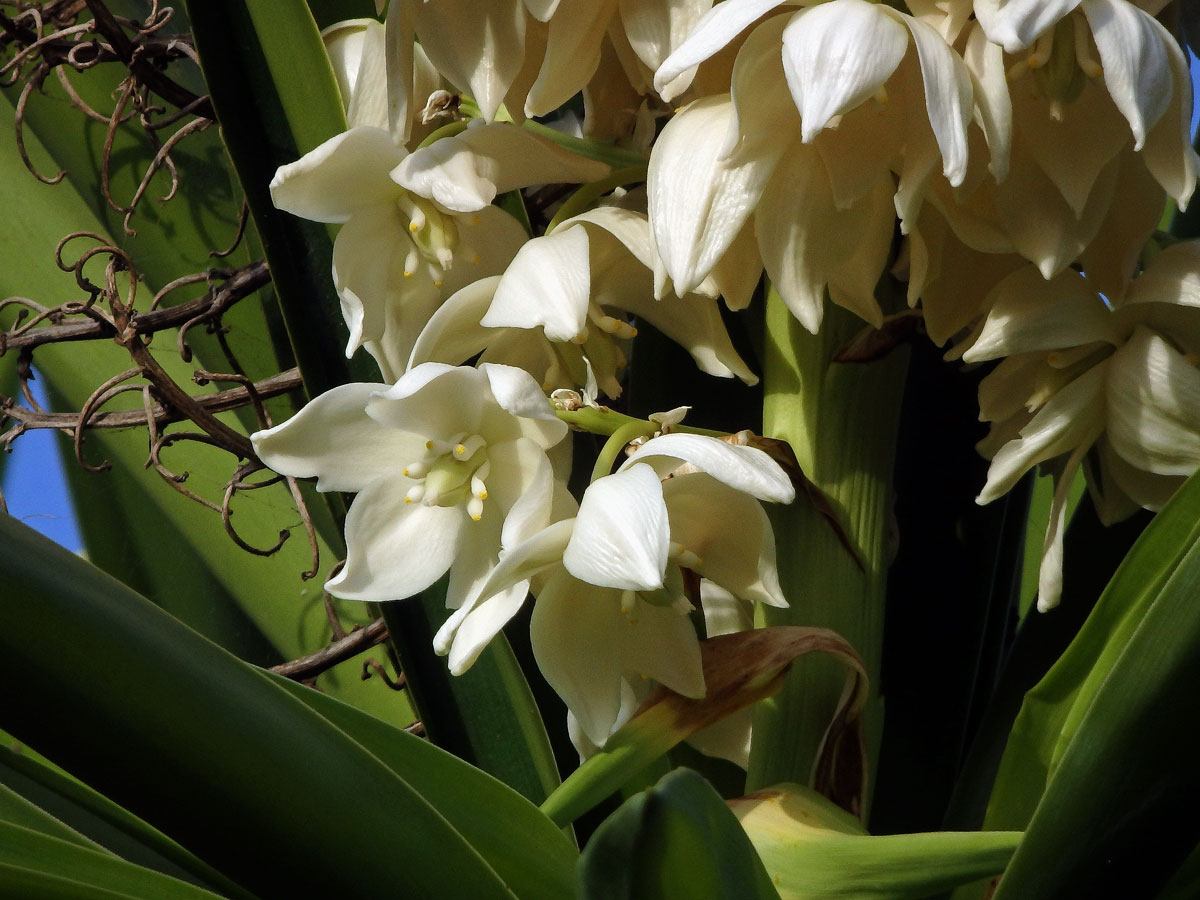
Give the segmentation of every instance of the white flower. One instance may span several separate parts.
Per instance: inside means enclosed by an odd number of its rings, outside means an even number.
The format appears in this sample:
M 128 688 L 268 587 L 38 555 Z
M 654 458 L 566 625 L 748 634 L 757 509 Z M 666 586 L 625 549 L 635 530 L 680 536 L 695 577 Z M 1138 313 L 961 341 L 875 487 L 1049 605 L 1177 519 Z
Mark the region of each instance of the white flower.
M 689 618 L 692 607 L 684 588 L 684 568 L 721 586 L 742 599 L 786 606 L 776 576 L 774 539 L 764 511 L 756 498 L 790 502 L 795 492 L 783 471 L 762 451 L 695 435 L 673 434 L 650 440 L 615 474 L 596 480 L 585 493 L 576 518 L 559 521 L 506 552 L 472 603 L 459 609 L 439 634 L 435 647 L 451 654 L 451 671 L 465 669 L 516 610 L 506 592 L 512 584 L 534 579 L 535 606 L 530 629 L 534 653 L 547 680 L 563 698 L 589 740 L 598 746 L 606 740 L 620 715 L 624 679 L 651 678 L 686 696 L 701 697 L 704 691 L 697 634 Z M 673 473 L 664 482 L 656 468 Z
M 364 344 L 379 363 L 385 379 L 392 380 L 405 369 L 417 334 L 446 296 L 468 283 L 503 270 L 527 236 L 514 218 L 489 204 L 497 193 L 535 182 L 585 180 L 603 175 L 609 167 L 576 156 L 511 124 L 480 125 L 409 154 L 383 129 L 362 125 L 330 139 L 294 163 L 281 167 L 271 183 L 272 197 L 278 208 L 317 221 L 343 224 L 334 242 L 333 276 L 350 333 L 347 356 Z
M 611 398 L 621 394 L 619 377 L 626 361 L 624 345 L 637 331 L 620 313 L 636 315 L 688 349 L 702 371 L 721 377 L 738 377 L 751 385 L 758 381 L 734 349 L 714 299 L 695 293 L 682 298 L 669 294 L 656 301 L 653 295 L 653 255 L 645 216 L 616 207 L 601 207 L 562 222 L 553 233 L 525 243 L 501 278 L 482 281 L 458 291 L 432 318 L 414 347 L 412 363 L 430 360 L 456 363 L 483 351 L 483 359 L 519 366 L 531 372 L 547 390 L 585 385 L 587 377 L 586 360 L 602 390 Z
M 318 396 L 289 421 L 251 436 L 258 456 L 276 471 L 296 477 L 317 477 L 317 490 L 358 492 L 346 520 L 347 559 L 342 571 L 325 586 L 338 597 L 375 602 L 408 597 L 425 589 L 450 570 L 447 605 L 462 605 L 494 566 L 501 544 L 518 543 L 550 522 L 558 488 L 546 451 L 563 440 L 567 427 L 555 417 L 542 391 L 525 372 L 504 366 L 454 367 L 430 363 L 404 374 L 394 386 L 349 383 Z
M 889 253 L 896 212 L 907 229 L 939 164 L 950 185 L 962 182 L 967 164 L 967 127 L 972 105 L 971 79 L 963 63 L 932 27 L 883 5 L 859 0 L 834 0 L 767 19 L 750 34 L 736 56 L 730 98 L 708 97 L 687 107 L 666 127 L 651 155 L 648 187 L 652 230 L 665 273 L 679 293 L 694 289 L 707 276 L 719 277 L 722 260 L 731 268 L 756 271 L 758 258 L 794 315 L 811 331 L 819 328 L 826 286 L 833 300 L 877 325 L 881 318 L 873 290 Z M 719 50 L 758 17 L 780 3 L 719 3 L 655 75 L 660 87 Z
M 1135 281 L 1124 303 L 1113 311 L 1078 272 L 1067 271 L 1046 282 L 1032 266 L 1016 271 L 997 285 L 987 317 L 967 340 L 962 357 L 969 362 L 1007 357 L 980 385 L 981 418 L 992 422 L 992 431 L 979 447 L 992 461 L 979 501 L 986 504 L 1011 488 L 1023 474 L 1041 463 L 1054 474 L 1056 487 L 1039 580 L 1039 608 L 1056 606 L 1061 592 L 1062 533 L 1069 485 L 1080 465 L 1086 464 L 1090 488 L 1102 519 L 1115 522 L 1142 506 L 1157 509 L 1200 463 L 1200 372 L 1195 365 L 1200 348 L 1200 244 L 1191 241 L 1162 250 Z

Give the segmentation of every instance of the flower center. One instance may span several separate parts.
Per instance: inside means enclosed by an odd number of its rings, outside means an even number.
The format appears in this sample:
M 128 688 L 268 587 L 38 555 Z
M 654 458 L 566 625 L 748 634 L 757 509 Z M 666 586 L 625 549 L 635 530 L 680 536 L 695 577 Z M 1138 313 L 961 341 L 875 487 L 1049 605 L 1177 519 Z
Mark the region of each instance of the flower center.
M 464 504 L 472 520 L 477 521 L 481 519 L 488 494 L 486 484 L 490 469 L 486 440 L 481 436 L 462 433 L 447 441 L 429 440 L 426 444 L 426 454 L 420 459 L 405 466 L 402 470 L 403 475 L 417 482 L 406 492 L 405 503 L 419 502 L 426 506 L 452 507 Z
M 414 245 L 406 257 L 404 275 L 409 278 L 418 270 L 418 266 L 425 264 L 433 281 L 440 286 L 442 271 L 449 270 L 453 262 L 453 255 L 459 241 L 458 228 L 453 216 L 441 213 L 432 202 L 404 190 L 396 201 L 401 213 L 408 218 L 408 229 Z
M 1031 70 L 1037 89 L 1050 103 L 1050 113 L 1056 120 L 1061 119 L 1063 106 L 1077 99 L 1089 78 L 1100 77 L 1103 69 L 1093 53 L 1094 45 L 1087 22 L 1081 13 L 1076 12 L 1058 21 L 1054 28 L 1043 33 L 1021 59 L 1007 70 L 1008 81 L 1015 81 Z

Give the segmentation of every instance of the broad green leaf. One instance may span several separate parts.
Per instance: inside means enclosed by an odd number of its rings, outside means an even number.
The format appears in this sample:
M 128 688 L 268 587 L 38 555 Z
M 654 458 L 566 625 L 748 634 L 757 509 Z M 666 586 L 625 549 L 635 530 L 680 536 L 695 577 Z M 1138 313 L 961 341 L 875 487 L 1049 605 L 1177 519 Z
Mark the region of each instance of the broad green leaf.
M 104 852 L 5 821 L 0 821 L 0 895 L 33 900 L 37 898 L 126 897 L 132 900 L 202 900 L 221 896 L 204 889 L 136 865 Z
M 6 789 L 34 806 L 88 846 L 99 846 L 130 862 L 219 891 L 227 897 L 250 898 L 249 894 L 157 830 L 100 794 L 77 781 L 32 758 L 32 754 L 0 750 L 0 790 Z M 8 815 L 0 817 L 14 822 Z M 53 835 L 54 831 L 39 828 Z
M 1101 687 L 1110 679 L 1114 666 L 1129 653 L 1129 644 L 1167 583 L 1200 536 L 1200 481 L 1191 479 L 1140 537 L 1115 573 L 1093 611 L 1061 658 L 1029 693 L 1016 720 L 999 770 L 985 827 L 1005 829 L 1026 827 L 1060 758 Z M 1134 681 L 1149 697 L 1156 688 L 1152 669 Z
M 1002 766 L 989 822 L 1023 811 L 1002 790 L 1023 777 L 1035 786 L 1044 777 L 1046 787 L 1030 818 L 1026 835 L 996 893 L 996 900 L 1034 900 L 1064 896 L 1065 892 L 1092 897 L 1146 896 L 1163 884 L 1200 839 L 1200 824 L 1191 813 L 1200 788 L 1195 762 L 1200 739 L 1200 722 L 1195 715 L 1194 688 L 1200 678 L 1200 606 L 1195 601 L 1200 588 L 1200 478 L 1190 478 L 1144 533 L 1116 573 L 1078 637 L 1045 679 L 1029 694 Z M 1024 773 L 1013 770 L 1019 763 L 1031 767 Z
M 3 726 L 36 748 L 51 752 L 56 762 L 142 817 L 246 887 L 266 895 L 391 896 L 401 890 L 418 896 L 513 897 L 495 872 L 418 792 L 373 754 L 264 675 L 201 638 L 116 581 L 9 518 L 0 519 L 0 567 L 6 572 L 5 628 L 0 636 L 0 680 L 24 686 L 5 702 Z
M 678 769 L 663 777 L 655 787 L 628 800 L 596 830 L 579 863 L 579 895 L 582 900 L 731 900 L 776 900 L 779 896 L 747 836 L 723 800 L 702 777 L 688 769 Z
M 563 832 L 524 797 L 500 781 L 431 744 L 306 687 L 279 678 L 280 684 L 372 753 L 421 793 L 495 869 L 520 899 L 529 900 L 571 897 L 577 851 Z

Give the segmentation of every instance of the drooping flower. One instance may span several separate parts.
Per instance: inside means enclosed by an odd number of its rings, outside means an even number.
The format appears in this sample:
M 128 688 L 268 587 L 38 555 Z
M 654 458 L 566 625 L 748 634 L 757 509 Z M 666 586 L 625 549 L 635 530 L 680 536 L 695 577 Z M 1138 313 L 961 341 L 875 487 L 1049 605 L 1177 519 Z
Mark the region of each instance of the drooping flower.
M 482 359 L 519 366 L 531 372 L 547 390 L 583 386 L 587 380 L 586 358 L 601 389 L 611 398 L 621 394 L 619 377 L 626 361 L 624 343 L 637 332 L 622 314 L 630 314 L 646 321 L 687 349 L 703 372 L 721 377 L 738 377 L 751 384 L 758 381 L 735 351 L 714 298 L 695 293 L 681 298 L 669 293 L 656 301 L 653 295 L 653 254 L 645 215 L 616 207 L 601 207 L 563 221 L 552 234 L 530 240 L 522 247 L 502 276 L 468 286 L 449 299 L 430 321 L 414 347 L 412 363 L 428 360 L 457 363 L 483 352 Z
M 790 503 L 795 493 L 785 473 L 762 451 L 694 435 L 670 434 L 648 441 L 617 473 L 594 481 L 585 493 L 576 518 L 559 521 L 506 552 L 473 601 L 453 615 L 434 642 L 439 652 L 449 652 L 451 671 L 463 671 L 517 609 L 508 586 L 532 581 L 536 598 L 531 627 L 532 646 L 540 668 L 572 712 L 590 742 L 602 746 L 619 718 L 626 679 L 650 678 L 686 696 L 704 696 L 697 634 L 688 616 L 693 607 L 685 589 L 684 568 L 744 599 L 786 606 L 777 581 L 773 534 L 757 498 Z
M 504 366 L 454 367 L 430 363 L 404 374 L 395 385 L 347 384 L 318 396 L 287 422 L 251 436 L 258 456 L 276 471 L 297 477 L 316 477 L 318 490 L 357 492 L 346 520 L 347 560 L 341 571 L 325 587 L 338 597 L 376 602 L 407 597 L 426 589 L 449 570 L 448 606 L 462 605 L 494 566 L 502 544 L 518 543 L 547 525 L 564 493 L 546 453 L 566 436 L 566 426 L 555 417 L 538 385 L 523 371 Z
M 652 153 L 649 178 L 650 220 L 664 272 L 679 293 L 691 290 L 733 253 L 729 268 L 754 268 L 758 258 L 796 317 L 812 331 L 819 327 L 825 287 L 834 301 L 877 324 L 881 316 L 872 292 L 888 256 L 896 212 L 907 229 L 939 164 L 950 185 L 961 183 L 967 164 L 967 125 L 972 109 L 971 79 L 963 63 L 931 26 L 888 7 L 859 0 L 834 0 L 767 19 L 750 33 L 735 60 L 730 97 L 708 97 L 687 107 L 666 127 Z M 777 3 L 718 4 L 655 75 L 660 88 L 717 51 Z
M 343 224 L 334 241 L 333 275 L 349 330 L 348 355 L 364 344 L 376 359 L 386 379 L 392 380 L 404 371 L 416 336 L 445 297 L 464 285 L 503 270 L 527 236 L 514 218 L 490 204 L 496 194 L 534 182 L 586 180 L 604 175 L 608 166 L 578 157 L 511 124 L 480 125 L 411 153 L 396 144 L 388 130 L 359 125 L 329 140 L 295 162 L 280 168 L 271 184 L 273 201 L 281 209 L 317 221 Z
M 1080 273 L 1069 270 L 1046 282 L 1032 266 L 1016 271 L 997 285 L 988 315 L 959 349 L 967 362 L 1004 358 L 980 386 L 981 418 L 992 422 L 991 432 L 979 447 L 992 461 L 979 502 L 986 503 L 1008 491 L 1025 472 L 1040 464 L 1054 475 L 1055 490 L 1039 578 L 1039 609 L 1053 608 L 1060 599 L 1062 539 L 1068 492 L 1074 475 L 1083 464 L 1099 514 L 1106 523 L 1119 520 L 1140 507 L 1157 509 L 1200 463 L 1200 309 L 1200 244 L 1191 241 L 1162 250 L 1132 285 L 1124 302 L 1113 310 Z

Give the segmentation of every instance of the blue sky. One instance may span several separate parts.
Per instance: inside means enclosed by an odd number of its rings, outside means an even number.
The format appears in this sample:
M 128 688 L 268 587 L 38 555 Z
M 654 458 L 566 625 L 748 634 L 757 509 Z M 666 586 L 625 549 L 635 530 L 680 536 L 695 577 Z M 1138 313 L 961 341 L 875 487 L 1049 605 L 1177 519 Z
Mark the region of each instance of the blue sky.
M 8 459 L 3 478 L 3 492 L 10 514 L 64 546 L 76 552 L 83 549 L 82 538 L 76 525 L 65 483 L 62 460 L 54 434 L 48 431 L 34 431 L 21 436 L 13 445 L 13 452 Z M 1192 71 L 1195 94 L 1200 95 L 1200 66 L 1193 58 Z M 40 405 L 49 406 L 48 401 L 41 390 L 41 382 L 36 380 L 31 384 Z M 1193 111 L 1193 133 L 1200 118 L 1200 103 Z

